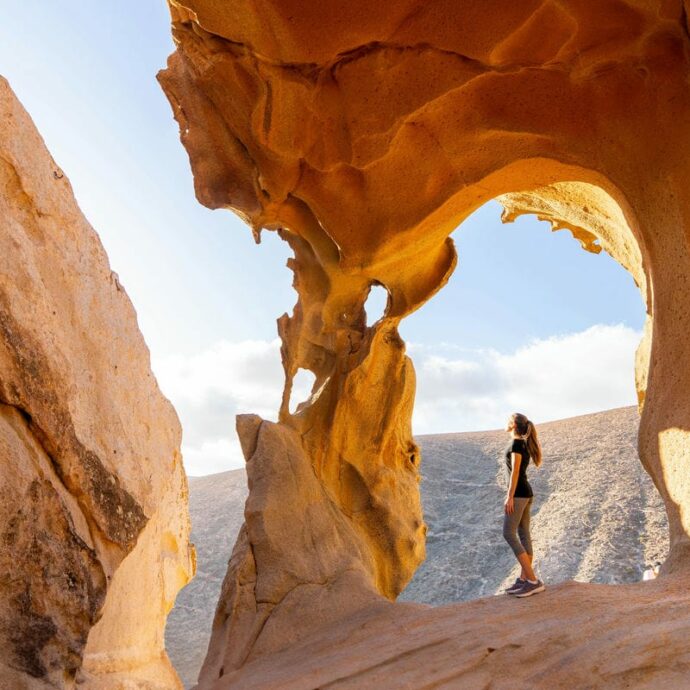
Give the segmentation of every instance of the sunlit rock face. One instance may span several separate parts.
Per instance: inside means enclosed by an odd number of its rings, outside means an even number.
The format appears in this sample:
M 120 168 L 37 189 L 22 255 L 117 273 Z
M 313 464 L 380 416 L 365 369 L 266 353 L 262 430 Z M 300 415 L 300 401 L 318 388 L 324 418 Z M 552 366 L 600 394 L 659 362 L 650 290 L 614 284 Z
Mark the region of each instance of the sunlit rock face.
M 419 2 L 336 2 L 176 0 L 170 2 L 176 50 L 159 79 L 172 105 L 194 173 L 197 198 L 210 208 L 229 208 L 244 217 L 258 238 L 262 228 L 278 230 L 294 251 L 293 268 L 298 299 L 294 312 L 278 320 L 287 383 L 279 422 L 300 435 L 305 458 L 332 501 L 352 525 L 372 564 L 371 579 L 380 594 L 394 599 L 424 556 L 424 532 L 417 487 L 419 453 L 409 433 L 415 374 L 397 332 L 398 322 L 444 286 L 457 261 L 449 233 L 478 206 L 497 196 L 506 206 L 506 221 L 521 213 L 534 213 L 569 231 L 590 251 L 608 250 L 633 276 L 647 305 L 648 320 L 637 358 L 636 382 L 642 413 L 639 445 L 641 460 L 663 496 L 669 516 L 671 545 L 666 574 L 690 567 L 690 339 L 690 256 L 688 249 L 690 138 L 689 47 L 686 16 L 682 2 L 605 1 L 601 2 Z M 293 414 L 289 414 L 290 381 L 300 367 L 315 373 L 314 395 Z M 390 294 L 386 313 L 376 324 L 366 324 L 363 305 L 372 284 L 383 284 Z M 211 654 L 231 648 L 234 636 L 213 635 Z M 220 607 L 233 608 L 238 595 L 228 591 Z M 228 653 L 225 673 L 239 662 Z
M 4 80 L 0 79 L 0 489 L 0 688 L 71 687 L 75 677 L 87 688 L 121 687 L 123 673 L 132 687 L 175 688 L 179 682 L 165 655 L 162 636 L 166 616 L 178 591 L 193 575 L 193 554 L 189 551 L 186 479 L 181 465 L 179 424 L 170 403 L 162 396 L 150 369 L 148 350 L 138 329 L 134 309 L 108 262 L 98 237 L 78 209 L 68 179 L 51 158 L 30 119 Z
M 281 425 L 261 420 L 258 416 L 238 416 L 238 432 L 247 461 L 247 475 L 251 490 L 245 508 L 245 521 L 234 548 L 214 622 L 214 635 L 224 643 L 211 645 L 199 678 L 201 685 L 209 684 L 229 671 L 262 654 L 276 651 L 305 637 L 305 632 L 335 622 L 360 609 L 376 609 L 392 605 L 379 597 L 373 584 L 373 564 L 371 555 L 359 538 L 351 522 L 337 507 L 307 461 L 298 433 Z

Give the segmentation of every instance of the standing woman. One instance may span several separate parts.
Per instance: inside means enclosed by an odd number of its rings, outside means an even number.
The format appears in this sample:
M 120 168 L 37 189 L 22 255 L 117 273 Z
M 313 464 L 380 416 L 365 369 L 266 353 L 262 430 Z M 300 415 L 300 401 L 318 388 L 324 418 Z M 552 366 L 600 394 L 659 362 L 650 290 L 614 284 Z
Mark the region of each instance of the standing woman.
M 542 461 L 542 453 L 535 426 L 524 414 L 514 413 L 509 420 L 506 430 L 511 433 L 512 440 L 506 451 L 506 465 L 509 475 L 509 483 L 505 506 L 503 534 L 521 566 L 521 572 L 514 584 L 505 591 L 520 598 L 529 596 L 544 591 L 544 584 L 536 576 L 532 567 L 533 554 L 530 531 L 530 512 L 533 501 L 533 491 L 527 479 L 526 471 L 531 459 L 538 468 Z

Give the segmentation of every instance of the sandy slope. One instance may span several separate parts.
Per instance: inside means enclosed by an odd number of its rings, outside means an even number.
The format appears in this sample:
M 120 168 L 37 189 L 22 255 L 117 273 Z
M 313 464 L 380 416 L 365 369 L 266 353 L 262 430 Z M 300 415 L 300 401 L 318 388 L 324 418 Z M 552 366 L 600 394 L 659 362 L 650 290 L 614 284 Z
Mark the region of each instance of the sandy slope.
M 584 582 L 628 583 L 640 580 L 645 563 L 664 558 L 668 549 L 667 522 L 661 498 L 638 460 L 636 445 L 638 418 L 636 408 L 624 408 L 538 425 L 545 458 L 541 468 L 528 467 L 528 475 L 536 496 L 531 517 L 536 566 L 546 582 L 559 582 L 572 579 Z M 423 449 L 422 495 L 428 527 L 427 559 L 400 598 L 437 605 L 494 594 L 506 580 L 512 580 L 514 559 L 500 533 L 506 477 L 501 459 L 509 438 L 505 432 L 486 432 L 422 436 L 417 439 Z
M 535 492 L 533 527 L 536 561 L 541 575 L 549 584 L 574 579 L 584 582 L 631 583 L 640 580 L 644 563 L 663 558 L 667 550 L 666 518 L 661 500 L 636 456 L 638 418 L 635 408 L 620 409 L 539 425 L 545 457 L 542 469 L 530 467 L 529 476 Z M 417 438 L 422 448 L 422 495 L 428 527 L 427 558 L 400 599 L 440 605 L 495 594 L 512 577 L 513 557 L 501 535 L 504 476 L 501 457 L 508 440 L 506 432 L 493 431 L 423 436 Z M 232 545 L 241 524 L 246 485 L 243 469 L 202 478 L 190 478 L 190 510 L 193 528 L 192 537 L 198 549 L 198 575 L 180 595 L 167 625 L 166 640 L 170 657 L 187 686 L 193 684 L 206 650 L 212 617 Z
M 247 494 L 245 469 L 240 469 L 202 477 L 189 477 L 190 516 L 192 523 L 192 540 L 197 550 L 197 574 L 193 581 L 179 594 L 174 608 L 169 616 L 166 631 L 166 649 L 186 688 L 194 684 L 205 655 L 211 630 L 211 626 L 227 565 L 235 540 L 243 521 L 244 502 Z

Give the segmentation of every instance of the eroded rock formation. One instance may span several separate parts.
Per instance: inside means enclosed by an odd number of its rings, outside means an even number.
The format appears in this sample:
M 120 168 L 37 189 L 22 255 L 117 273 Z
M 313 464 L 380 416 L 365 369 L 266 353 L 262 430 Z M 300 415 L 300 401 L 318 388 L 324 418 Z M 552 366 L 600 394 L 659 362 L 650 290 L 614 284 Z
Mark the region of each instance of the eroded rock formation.
M 376 609 L 383 605 L 373 583 L 374 567 L 372 555 L 358 537 L 350 521 L 330 498 L 306 458 L 298 434 L 285 426 L 264 421 L 255 416 L 239 416 L 238 429 L 247 461 L 247 473 L 251 491 L 245 507 L 245 523 L 238 536 L 214 621 L 214 633 L 225 641 L 210 650 L 200 676 L 200 684 L 209 684 L 254 656 L 278 650 L 303 638 L 306 631 L 337 621 L 361 608 Z
M 449 233 L 480 204 L 497 197 L 505 203 L 508 217 L 533 212 L 572 232 L 588 250 L 606 249 L 633 274 L 647 305 L 648 321 L 637 359 L 637 387 L 642 409 L 639 455 L 664 498 L 670 521 L 671 547 L 666 573 L 690 567 L 690 349 L 690 256 L 688 244 L 690 153 L 690 93 L 688 89 L 688 27 L 685 3 L 630 0 L 571 2 L 491 0 L 487 2 L 303 2 L 267 0 L 249 4 L 204 0 L 170 0 L 176 50 L 159 79 L 170 100 L 194 173 L 197 198 L 208 207 L 233 209 L 251 225 L 258 240 L 262 228 L 278 230 L 294 250 L 295 285 L 299 298 L 293 314 L 278 321 L 287 382 L 279 423 L 300 435 L 305 458 L 332 502 L 350 522 L 372 563 L 372 580 L 381 595 L 394 599 L 424 555 L 424 532 L 416 482 L 419 454 L 409 432 L 415 374 L 397 332 L 398 322 L 443 287 L 457 260 Z M 312 397 L 293 416 L 287 410 L 292 378 L 300 367 L 316 374 Z M 390 295 L 385 315 L 376 324 L 365 324 L 364 301 L 372 284 L 384 285 Z M 236 667 L 232 641 L 216 629 L 210 652 Z M 221 610 L 256 606 L 228 589 Z M 270 567 L 287 570 L 290 565 L 278 557 Z M 260 650 L 262 631 L 256 631 L 254 649 Z
M 430 689 L 563 690 L 594 688 L 601 690 L 674 690 L 687 687 L 690 676 L 690 650 L 686 642 L 690 629 L 688 585 L 677 577 L 645 583 L 611 586 L 568 582 L 549 587 L 545 593 L 526 602 L 508 596 L 484 598 L 438 608 L 400 602 L 383 609 L 361 609 L 335 625 L 325 626 L 301 642 L 275 654 L 261 656 L 209 686 L 216 690 L 308 690 L 325 687 L 329 690 Z
M 172 406 L 161 394 L 150 369 L 148 350 L 138 329 L 134 309 L 108 262 L 100 241 L 79 210 L 67 178 L 51 158 L 30 119 L 5 82 L 0 77 L 0 496 L 0 649 L 0 688 L 71 687 L 76 676 L 85 688 L 126 687 L 170 689 L 179 684 L 163 648 L 165 619 L 178 591 L 193 575 L 193 554 L 188 545 L 187 487 L 180 454 L 180 427 Z
M 604 583 L 638 583 L 646 565 L 665 558 L 668 550 L 668 528 L 664 504 L 638 459 L 636 448 L 639 414 L 634 406 L 539 425 L 539 434 L 547 461 L 529 477 L 537 495 L 534 510 L 535 557 L 541 577 L 550 585 L 568 580 Z M 398 600 L 441 606 L 493 595 L 515 581 L 514 558 L 491 515 L 500 514 L 505 478 L 501 452 L 506 447 L 504 430 L 417 436 L 423 457 L 421 494 L 427 526 L 427 557 Z M 244 468 L 190 479 L 189 489 L 192 538 L 197 549 L 199 569 L 195 580 L 180 593 L 166 625 L 166 647 L 174 667 L 187 687 L 195 685 L 209 642 L 210 626 L 230 553 L 244 519 L 244 506 L 247 495 L 247 476 Z M 268 665 L 268 658 L 263 655 L 256 665 Z M 420 666 L 427 669 L 432 663 L 430 659 Z

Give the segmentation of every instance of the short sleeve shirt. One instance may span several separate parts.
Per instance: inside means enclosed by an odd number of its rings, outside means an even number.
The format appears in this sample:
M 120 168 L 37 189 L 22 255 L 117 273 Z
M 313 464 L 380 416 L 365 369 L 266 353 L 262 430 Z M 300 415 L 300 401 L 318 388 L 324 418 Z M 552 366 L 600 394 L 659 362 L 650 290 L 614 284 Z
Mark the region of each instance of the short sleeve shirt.
M 513 439 L 511 443 L 506 449 L 505 454 L 508 477 L 510 483 L 510 476 L 512 472 L 512 467 L 511 454 L 514 453 L 520 454 L 521 458 L 519 469 L 518 479 L 514 495 L 517 498 L 528 498 L 533 496 L 533 491 L 527 479 L 526 473 L 530 458 L 526 443 L 521 439 Z

